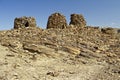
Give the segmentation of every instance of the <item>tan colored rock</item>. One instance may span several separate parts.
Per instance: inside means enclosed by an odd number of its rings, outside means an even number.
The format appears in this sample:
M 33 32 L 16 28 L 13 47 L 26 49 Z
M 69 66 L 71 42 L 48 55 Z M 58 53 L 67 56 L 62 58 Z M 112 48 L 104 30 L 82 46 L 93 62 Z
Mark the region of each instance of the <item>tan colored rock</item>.
M 102 45 L 104 46 L 100 46 L 98 49 L 102 51 L 110 50 L 109 49 L 110 45 Z
M 113 53 L 107 52 L 106 53 L 108 57 L 117 57 L 117 55 Z
M 49 48 L 45 46 L 33 44 L 24 44 L 23 49 L 25 50 L 29 50 L 27 51 L 32 52 L 43 53 L 47 53 L 52 52 L 55 50 L 50 48 Z
M 84 15 L 78 14 L 71 14 L 71 18 L 70 25 L 76 25 L 74 26 L 85 27 L 86 26 L 86 22 L 83 16 Z
M 101 31 L 102 32 L 106 34 L 113 34 L 118 33 L 116 32 L 118 31 L 113 28 L 102 28 Z
M 36 27 L 36 21 L 34 17 L 30 17 L 22 16 L 24 17 L 16 18 L 15 17 L 14 24 L 14 29 L 24 28 L 27 27 Z
M 13 49 L 18 49 L 22 48 L 22 43 L 18 42 L 20 41 L 14 40 L 5 40 L 0 44 L 7 47 L 15 48 Z
M 54 77 L 57 77 L 59 74 L 59 72 L 51 71 L 50 71 L 46 74 Z
M 70 47 L 68 46 L 64 46 L 63 49 L 67 52 L 77 55 L 81 53 L 79 52 L 81 52 L 79 48 Z
M 67 22 L 64 15 L 63 15 L 59 13 L 55 13 L 51 15 L 50 15 L 48 19 L 47 25 L 47 29 L 52 28 L 58 28 L 62 29 L 66 27 L 67 26 Z

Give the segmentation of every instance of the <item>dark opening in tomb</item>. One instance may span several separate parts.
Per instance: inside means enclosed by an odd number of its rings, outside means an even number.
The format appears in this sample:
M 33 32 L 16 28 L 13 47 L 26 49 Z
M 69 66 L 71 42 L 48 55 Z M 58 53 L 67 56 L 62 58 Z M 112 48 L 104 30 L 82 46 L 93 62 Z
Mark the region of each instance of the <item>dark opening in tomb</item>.
M 29 22 L 28 21 L 25 23 L 25 27 L 29 27 Z
M 120 33 L 120 29 L 119 28 L 118 33 Z

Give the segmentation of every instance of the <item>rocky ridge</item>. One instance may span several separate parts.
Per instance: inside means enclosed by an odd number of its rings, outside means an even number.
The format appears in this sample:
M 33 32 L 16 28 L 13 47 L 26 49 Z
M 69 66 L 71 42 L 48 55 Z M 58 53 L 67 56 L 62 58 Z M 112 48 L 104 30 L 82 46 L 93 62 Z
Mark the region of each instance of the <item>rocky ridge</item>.
M 70 27 L 63 29 L 43 29 L 35 27 L 34 28 L 30 27 L 22 29 L 16 29 L 5 31 L 0 31 L 0 44 L 3 46 L 8 47 L 9 50 L 15 53 L 7 54 L 6 57 L 10 57 L 21 56 L 21 59 L 29 60 L 26 62 L 34 65 L 31 60 L 36 61 L 38 61 L 45 58 L 55 59 L 57 61 L 61 60 L 60 61 L 60 64 L 64 64 L 63 63 L 71 65 L 73 64 L 76 65 L 81 65 L 95 64 L 104 65 L 104 63 L 110 68 L 108 71 L 106 69 L 102 68 L 103 70 L 103 72 L 97 73 L 102 76 L 100 77 L 98 77 L 102 80 L 112 80 L 114 79 L 119 80 L 119 76 L 116 76 L 120 74 L 119 71 L 120 68 L 116 66 L 120 66 L 120 41 L 120 35 L 119 33 L 113 34 L 108 34 L 104 32 L 102 32 L 100 28 L 92 27 L 86 27 L 82 28 L 78 27 Z M 46 75 L 49 75 L 54 76 L 58 78 L 60 80 L 62 76 L 61 77 L 58 75 L 60 75 L 60 72 L 55 70 L 56 71 L 46 73 Z M 109 76 L 105 78 L 102 74 L 105 71 L 105 75 Z M 96 80 L 97 76 L 97 74 L 95 79 L 89 75 L 90 76 L 92 80 Z M 70 74 L 75 74 L 75 73 L 74 72 L 70 72 Z M 112 68 L 115 68 L 115 73 L 114 72 Z M 51 79 L 57 79 L 53 77 L 54 78 L 51 77 Z M 85 80 L 87 80 L 87 78 L 82 78 Z M 47 80 L 50 80 L 48 79 L 50 78 L 46 77 Z M 110 67 L 114 65 L 117 65 L 113 67 Z M 63 79 L 67 79 L 65 76 Z M 114 75 L 111 76 L 111 74 L 115 74 Z M 19 78 L 20 80 L 24 78 Z M 59 76 L 60 78 L 60 79 L 59 78 L 56 76 Z M 69 79 L 72 79 L 70 76 Z M 32 68 L 36 68 L 35 66 Z M 18 74 L 22 76 L 20 73 Z M 79 78 L 75 80 L 79 80 Z M 41 78 L 41 80 L 45 80 L 43 79 Z M 31 80 L 35 80 L 37 79 L 33 79 Z M 6 63 L 9 64 L 9 63 L 10 62 Z M 38 75 L 37 72 L 36 75 Z M 81 74 L 77 73 L 76 74 L 80 74 L 79 75 Z M 42 73 L 41 76 L 43 76 Z M 10 78 L 9 75 L 8 78 Z

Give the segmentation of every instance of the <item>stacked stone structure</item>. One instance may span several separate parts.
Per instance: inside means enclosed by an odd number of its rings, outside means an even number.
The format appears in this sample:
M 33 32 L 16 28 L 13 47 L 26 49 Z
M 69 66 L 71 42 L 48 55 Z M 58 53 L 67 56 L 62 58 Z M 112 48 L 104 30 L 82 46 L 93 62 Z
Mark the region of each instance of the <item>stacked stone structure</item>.
M 80 27 L 86 27 L 86 22 L 83 16 L 84 15 L 78 14 L 71 14 L 71 18 L 70 25 L 74 25 Z
M 47 29 L 52 28 L 58 28 L 62 29 L 66 27 L 67 26 L 67 22 L 64 15 L 63 15 L 59 13 L 53 13 L 53 14 L 49 16 L 47 24 Z
M 34 17 L 30 17 L 22 16 L 24 17 L 16 18 L 15 17 L 14 24 L 14 29 L 24 28 L 29 27 L 36 27 L 36 21 Z

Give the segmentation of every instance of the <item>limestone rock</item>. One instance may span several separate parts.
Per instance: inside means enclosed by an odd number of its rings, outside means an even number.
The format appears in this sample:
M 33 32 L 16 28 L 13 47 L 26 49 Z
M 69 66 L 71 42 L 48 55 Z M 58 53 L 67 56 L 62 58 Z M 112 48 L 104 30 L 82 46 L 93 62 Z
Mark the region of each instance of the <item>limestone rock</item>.
M 22 48 L 22 43 L 18 42 L 20 41 L 14 40 L 5 40 L 0 44 L 3 46 L 10 47 L 16 49 L 18 49 Z
M 24 28 L 27 27 L 36 27 L 36 21 L 34 17 L 30 17 L 22 16 L 24 17 L 16 18 L 15 17 L 14 24 L 14 29 Z
M 104 46 L 99 46 L 99 48 L 98 49 L 102 51 L 106 51 L 109 50 L 110 45 L 102 45 Z
M 30 52 L 35 53 L 33 52 L 40 53 L 46 53 L 53 52 L 55 50 L 50 48 L 49 48 L 45 46 L 33 44 L 24 44 L 23 47 L 24 50 L 28 50 Z
M 47 29 L 50 28 L 58 28 L 62 29 L 66 27 L 67 26 L 67 22 L 64 15 L 63 15 L 59 13 L 55 13 L 53 14 L 50 16 L 49 16 L 47 24 Z
M 78 14 L 71 14 L 71 18 L 70 25 L 76 25 L 74 26 L 85 27 L 86 26 L 86 22 L 83 16 L 84 15 Z
M 114 34 L 118 32 L 113 28 L 102 28 L 101 31 L 102 32 L 106 34 Z
M 46 74 L 54 77 L 57 77 L 59 74 L 59 72 L 51 71 L 50 71 Z
M 68 46 L 64 46 L 63 49 L 65 51 L 73 54 L 76 55 L 80 54 L 80 52 L 81 52 L 79 48 L 70 47 Z

